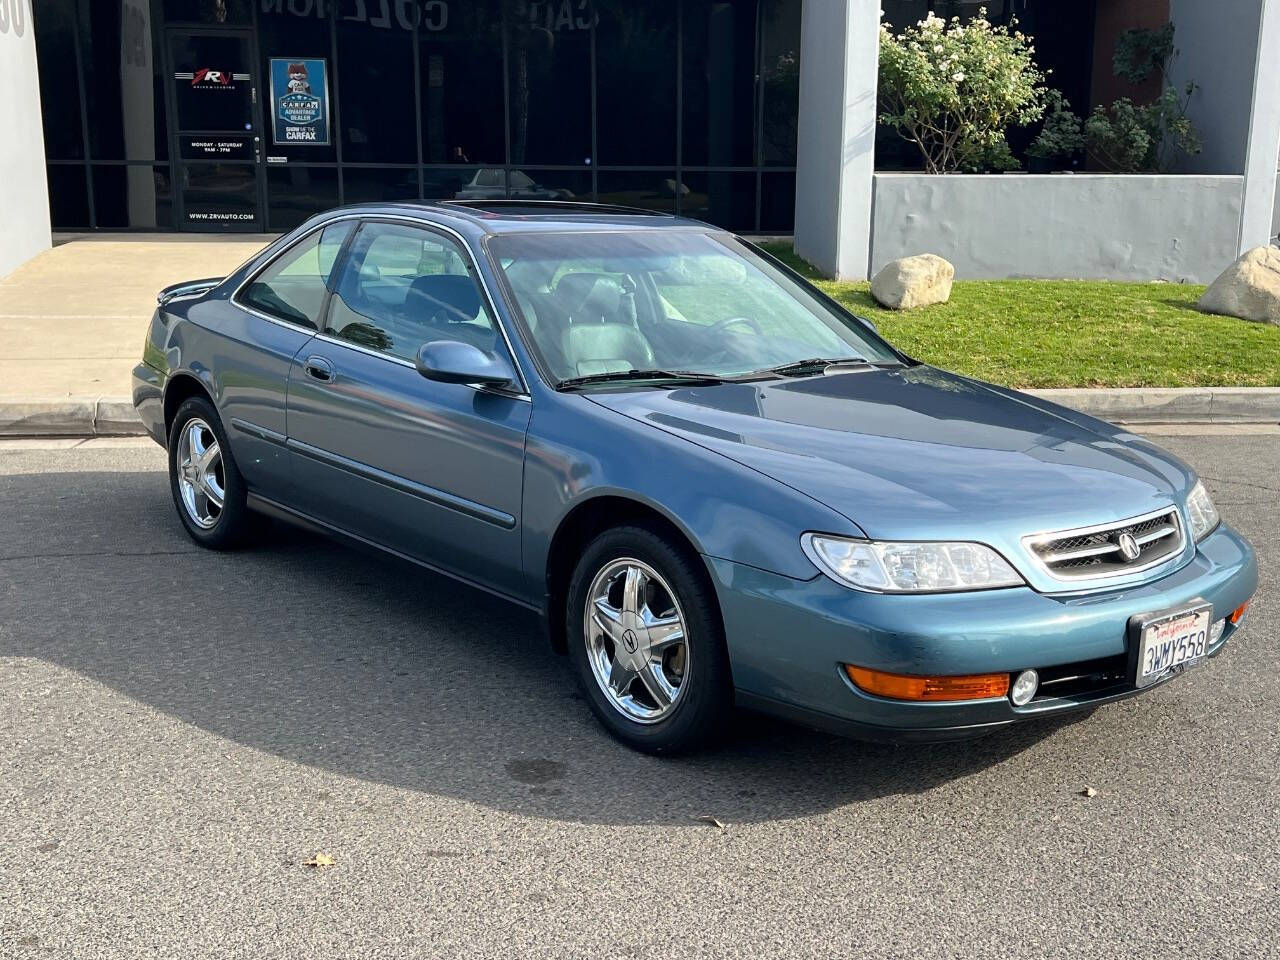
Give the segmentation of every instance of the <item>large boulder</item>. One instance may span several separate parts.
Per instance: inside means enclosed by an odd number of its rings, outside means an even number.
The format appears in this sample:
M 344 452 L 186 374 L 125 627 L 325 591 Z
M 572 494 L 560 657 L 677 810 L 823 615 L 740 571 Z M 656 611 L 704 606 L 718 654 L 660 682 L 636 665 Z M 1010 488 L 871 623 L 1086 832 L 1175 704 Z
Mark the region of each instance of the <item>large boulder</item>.
M 953 265 L 941 257 L 929 253 L 891 261 L 876 274 L 871 283 L 871 294 L 881 305 L 893 309 L 906 310 L 948 301 L 955 272 Z
M 1260 246 L 1247 252 L 1227 268 L 1208 288 L 1199 301 L 1199 307 L 1206 312 L 1229 315 L 1248 320 L 1280 325 L 1280 247 Z

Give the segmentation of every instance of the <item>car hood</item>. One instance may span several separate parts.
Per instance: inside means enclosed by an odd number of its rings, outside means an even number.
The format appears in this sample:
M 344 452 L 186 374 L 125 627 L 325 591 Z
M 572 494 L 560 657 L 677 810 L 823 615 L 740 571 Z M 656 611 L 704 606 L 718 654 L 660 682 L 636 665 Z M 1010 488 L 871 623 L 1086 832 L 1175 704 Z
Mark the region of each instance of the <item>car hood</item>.
M 849 518 L 873 539 L 953 539 L 1015 544 L 1025 535 L 1126 519 L 1180 500 L 1195 479 L 1192 470 L 1175 457 L 1131 434 L 1061 407 L 922 365 L 908 368 L 847 370 L 801 379 L 593 393 L 591 399 L 615 411 L 714 450 L 802 492 Z

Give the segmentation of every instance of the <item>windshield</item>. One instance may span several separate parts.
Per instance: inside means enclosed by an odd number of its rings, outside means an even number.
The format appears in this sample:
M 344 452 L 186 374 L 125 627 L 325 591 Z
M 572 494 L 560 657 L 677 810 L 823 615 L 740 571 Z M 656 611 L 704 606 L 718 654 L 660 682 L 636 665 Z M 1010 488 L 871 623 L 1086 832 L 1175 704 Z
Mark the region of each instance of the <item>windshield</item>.
M 613 373 L 621 379 L 630 371 L 653 370 L 737 378 L 808 360 L 864 360 L 874 363 L 898 363 L 898 355 L 859 321 L 835 309 L 740 240 L 691 231 L 653 230 L 622 233 L 513 234 L 491 237 L 487 246 L 507 278 L 540 359 L 557 381 L 588 377 L 606 379 Z

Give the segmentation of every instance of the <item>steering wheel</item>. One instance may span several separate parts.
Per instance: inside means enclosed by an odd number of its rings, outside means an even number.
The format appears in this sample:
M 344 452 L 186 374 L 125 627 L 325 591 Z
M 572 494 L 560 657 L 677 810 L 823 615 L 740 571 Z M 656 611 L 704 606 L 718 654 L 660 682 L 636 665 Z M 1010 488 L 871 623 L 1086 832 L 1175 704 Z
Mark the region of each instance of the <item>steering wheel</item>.
M 734 324 L 743 324 L 751 328 L 754 333 L 758 335 L 763 335 L 763 330 L 757 321 L 752 318 L 744 316 L 735 316 L 720 320 L 713 324 L 708 328 L 709 332 L 715 333 L 720 332 L 725 329 Z

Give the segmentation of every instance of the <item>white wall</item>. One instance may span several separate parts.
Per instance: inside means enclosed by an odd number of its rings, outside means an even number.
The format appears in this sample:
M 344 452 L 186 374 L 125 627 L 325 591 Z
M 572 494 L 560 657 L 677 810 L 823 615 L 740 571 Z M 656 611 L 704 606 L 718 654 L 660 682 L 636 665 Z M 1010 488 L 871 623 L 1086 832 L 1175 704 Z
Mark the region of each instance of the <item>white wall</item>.
M 846 279 L 865 279 L 868 265 L 877 91 L 879 0 L 803 0 L 802 13 L 795 232 L 795 250 L 827 275 Z
M 973 175 L 875 174 L 871 273 L 892 259 L 922 253 L 936 253 L 954 263 L 959 279 L 1033 277 L 1210 282 L 1235 258 L 1241 211 L 1243 176 Z
M 0 0 L 0 277 L 5 276 L 19 265 L 50 246 L 50 224 L 44 151 L 31 0 Z

